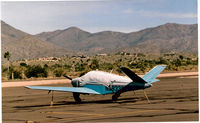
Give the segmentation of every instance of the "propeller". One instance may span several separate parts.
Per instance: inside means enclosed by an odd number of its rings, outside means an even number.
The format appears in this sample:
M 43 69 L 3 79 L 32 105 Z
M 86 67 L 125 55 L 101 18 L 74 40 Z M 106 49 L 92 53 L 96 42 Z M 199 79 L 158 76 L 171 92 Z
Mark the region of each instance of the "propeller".
M 83 76 L 83 74 L 84 76 L 86 72 L 82 72 L 84 73 L 81 73 L 79 77 Z
M 70 80 L 71 80 L 73 79 L 67 76 L 65 74 L 64 77 Z

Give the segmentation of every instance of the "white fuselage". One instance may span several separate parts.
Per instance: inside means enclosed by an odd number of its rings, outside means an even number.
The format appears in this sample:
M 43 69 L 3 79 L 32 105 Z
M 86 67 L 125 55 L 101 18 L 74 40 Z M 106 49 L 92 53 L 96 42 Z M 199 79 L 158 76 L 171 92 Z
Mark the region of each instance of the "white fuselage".
M 124 86 L 133 81 L 129 78 L 125 76 L 122 76 L 106 72 L 100 71 L 91 71 L 81 77 L 73 79 L 72 81 L 78 81 L 80 82 L 80 86 L 82 86 L 86 84 L 101 84 L 107 86 L 107 87 L 111 85 L 117 85 Z

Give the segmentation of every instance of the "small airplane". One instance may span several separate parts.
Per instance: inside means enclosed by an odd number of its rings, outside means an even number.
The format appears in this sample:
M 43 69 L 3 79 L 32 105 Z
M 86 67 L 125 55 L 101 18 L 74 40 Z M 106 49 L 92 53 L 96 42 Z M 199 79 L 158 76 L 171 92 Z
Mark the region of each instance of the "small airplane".
M 80 77 L 75 78 L 73 79 L 67 76 L 64 76 L 68 79 L 71 80 L 71 83 L 73 87 L 60 87 L 40 86 L 24 86 L 30 89 L 46 90 L 50 91 L 48 92 L 49 94 L 52 90 L 52 96 L 51 105 L 53 105 L 53 91 L 72 92 L 75 101 L 81 103 L 80 94 L 103 94 L 101 95 L 109 94 L 113 94 L 112 99 L 114 101 L 116 101 L 122 92 L 123 93 L 129 91 L 133 91 L 143 89 L 143 90 L 152 86 L 152 83 L 160 81 L 159 80 L 155 78 L 166 68 L 166 65 L 157 65 L 142 77 L 140 77 L 129 69 L 125 67 L 120 67 L 120 69 L 129 77 L 123 76 L 101 71 L 91 71 Z M 148 101 L 150 104 L 150 102 L 144 90 L 144 94 Z

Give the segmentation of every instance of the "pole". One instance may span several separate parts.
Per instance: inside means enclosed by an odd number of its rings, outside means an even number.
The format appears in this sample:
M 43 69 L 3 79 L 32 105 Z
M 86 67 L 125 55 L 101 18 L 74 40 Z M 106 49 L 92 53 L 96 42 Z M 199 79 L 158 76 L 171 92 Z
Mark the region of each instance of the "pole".
M 149 104 L 150 104 L 150 101 L 145 91 L 143 90 L 145 96 Z

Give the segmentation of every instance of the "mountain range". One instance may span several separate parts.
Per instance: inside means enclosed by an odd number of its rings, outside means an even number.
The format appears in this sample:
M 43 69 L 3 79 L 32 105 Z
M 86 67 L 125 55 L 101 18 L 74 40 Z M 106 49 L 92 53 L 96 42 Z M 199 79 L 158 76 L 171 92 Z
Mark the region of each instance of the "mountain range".
M 94 55 L 100 53 L 114 53 L 122 51 L 133 53 L 147 53 L 151 54 L 156 53 L 166 53 L 170 52 L 187 53 L 196 53 L 197 55 L 198 47 L 197 28 L 197 24 L 184 24 L 168 23 L 156 27 L 148 28 L 141 30 L 136 32 L 126 33 L 111 31 L 104 31 L 95 33 L 91 33 L 80 29 L 76 27 L 72 27 L 62 30 L 57 30 L 49 32 L 43 32 L 35 35 L 31 35 L 25 32 L 19 30 L 1 21 L 1 25 L 2 31 L 1 30 L 2 42 L 2 54 L 7 51 L 10 51 L 12 60 L 26 59 L 30 59 L 39 57 L 52 56 L 59 56 L 69 54 L 83 54 Z

